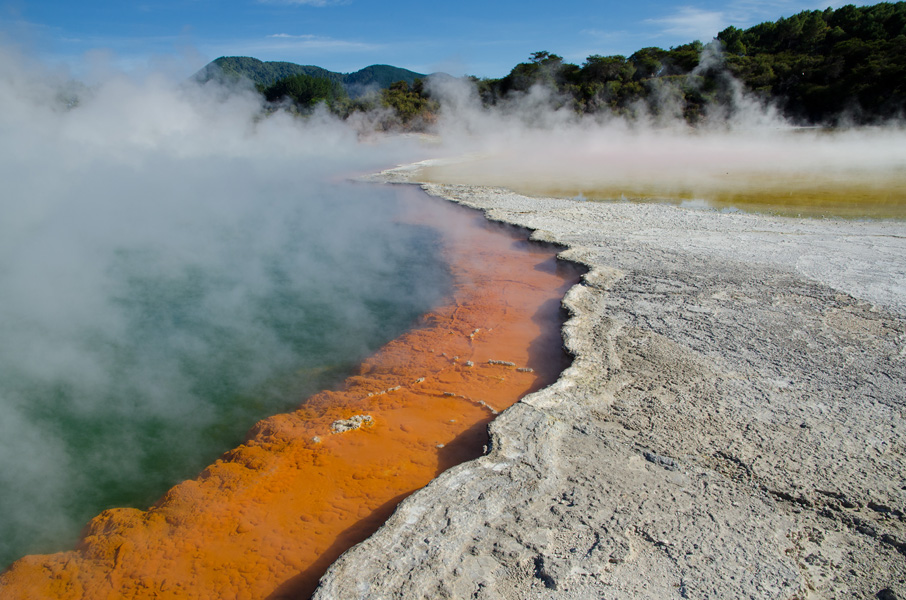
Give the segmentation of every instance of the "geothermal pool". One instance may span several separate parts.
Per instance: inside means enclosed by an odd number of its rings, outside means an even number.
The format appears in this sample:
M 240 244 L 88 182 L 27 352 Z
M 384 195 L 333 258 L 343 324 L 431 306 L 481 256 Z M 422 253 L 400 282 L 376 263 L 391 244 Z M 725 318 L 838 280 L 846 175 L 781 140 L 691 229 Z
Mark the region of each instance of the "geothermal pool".
M 434 299 L 433 305 L 413 321 L 416 305 L 405 303 L 403 311 L 382 305 L 372 318 L 382 323 L 391 315 L 409 328 L 361 363 L 344 382 L 302 401 L 298 385 L 286 387 L 296 393 L 298 409 L 261 420 L 242 443 L 215 461 L 198 476 L 169 489 L 148 511 L 140 504 L 106 510 L 90 522 L 75 550 L 20 559 L 0 579 L 4 598 L 53 597 L 257 598 L 304 597 L 313 590 L 321 573 L 343 551 L 378 528 L 400 500 L 450 466 L 479 455 L 486 441 L 486 424 L 498 413 L 526 394 L 554 381 L 566 363 L 560 343 L 561 297 L 579 274 L 555 260 L 556 249 L 526 242 L 526 232 L 489 224 L 481 214 L 431 198 L 415 188 L 358 186 L 364 195 L 392 195 L 394 221 L 412 253 L 400 255 L 397 267 L 413 267 L 404 281 L 389 271 L 381 274 L 404 296 Z M 343 318 L 337 317 L 325 326 L 333 336 L 360 337 L 340 328 Z M 273 380 L 266 379 L 242 394 L 252 399 Z M 291 307 L 284 307 L 282 327 L 294 327 Z M 328 296 L 319 317 L 326 318 L 333 308 Z M 289 376 L 304 381 L 311 368 Z M 442 297 L 426 292 L 419 285 L 443 291 Z M 350 281 L 348 288 L 334 293 L 350 293 L 360 282 Z M 241 366 L 241 355 L 223 373 Z M 282 372 L 272 379 L 284 387 Z M 325 348 L 324 356 L 343 355 Z M 362 358 L 353 352 L 345 361 Z
M 430 225 L 400 221 L 406 203 L 393 190 L 310 182 L 303 188 L 289 186 L 271 199 L 239 192 L 230 206 L 204 198 L 121 207 L 84 194 L 42 216 L 9 251 L 0 253 L 0 332 L 0 411 L 3 415 L 0 515 L 0 569 L 25 553 L 57 551 L 73 546 L 85 522 L 106 508 L 126 506 L 146 508 L 171 486 L 195 475 L 225 451 L 238 444 L 257 420 L 297 407 L 304 397 L 341 382 L 364 358 L 407 329 L 449 291 L 450 277 L 439 251 L 439 235 Z M 109 214 L 115 209 L 138 212 L 136 220 Z M 246 169 L 236 167 L 237 177 L 250 177 Z

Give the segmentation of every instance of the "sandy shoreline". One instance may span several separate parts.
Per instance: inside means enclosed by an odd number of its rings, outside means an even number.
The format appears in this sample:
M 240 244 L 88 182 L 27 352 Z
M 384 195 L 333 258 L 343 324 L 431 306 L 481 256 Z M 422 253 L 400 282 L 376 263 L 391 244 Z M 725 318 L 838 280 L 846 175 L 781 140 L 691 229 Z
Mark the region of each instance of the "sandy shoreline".
M 427 192 L 484 211 L 489 218 L 533 229 L 533 238 L 567 246 L 561 257 L 590 267 L 583 283 L 571 289 L 563 302 L 572 315 L 564 329 L 564 343 L 576 360 L 555 384 L 524 399 L 493 422 L 490 453 L 454 468 L 405 501 L 379 532 L 343 556 L 322 579 L 317 598 L 549 598 L 761 598 L 906 597 L 906 414 L 906 223 L 788 219 L 690 210 L 661 205 L 607 204 L 524 197 L 502 189 L 425 184 Z M 389 181 L 408 181 L 411 170 L 402 169 L 383 175 Z

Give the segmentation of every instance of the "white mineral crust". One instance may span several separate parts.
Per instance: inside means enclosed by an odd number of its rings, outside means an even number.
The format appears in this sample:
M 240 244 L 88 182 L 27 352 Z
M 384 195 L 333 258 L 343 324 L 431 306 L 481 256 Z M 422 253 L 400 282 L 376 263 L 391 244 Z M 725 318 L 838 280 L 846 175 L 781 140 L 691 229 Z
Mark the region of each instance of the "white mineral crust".
M 564 344 L 575 360 L 556 383 L 523 399 L 492 422 L 492 444 L 485 456 L 452 469 L 406 500 L 375 535 L 344 554 L 323 577 L 315 598 L 600 598 L 629 600 L 687 598 L 906 598 L 906 223 L 777 218 L 686 209 L 673 206 L 531 198 L 494 188 L 425 184 L 428 193 L 484 211 L 489 218 L 533 229 L 533 238 L 563 245 L 562 257 L 591 269 L 562 301 L 571 315 L 563 330 Z

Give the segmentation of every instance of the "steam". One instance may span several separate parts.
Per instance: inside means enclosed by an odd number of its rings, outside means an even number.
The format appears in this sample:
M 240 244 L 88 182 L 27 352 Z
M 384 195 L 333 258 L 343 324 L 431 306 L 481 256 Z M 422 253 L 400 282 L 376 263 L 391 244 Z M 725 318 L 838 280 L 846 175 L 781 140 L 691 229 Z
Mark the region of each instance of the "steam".
M 113 504 L 146 507 L 177 481 L 191 476 L 234 444 L 257 419 L 298 405 L 305 396 L 335 382 L 356 362 L 405 329 L 443 294 L 444 270 L 435 255 L 435 233 L 402 221 L 403 205 L 392 190 L 345 183 L 346 177 L 421 157 L 422 151 L 412 140 L 390 139 L 361 144 L 356 130 L 321 111 L 305 121 L 279 113 L 263 118 L 259 98 L 248 90 L 193 86 L 154 74 L 139 80 L 117 73 L 91 86 L 72 84 L 65 74 L 50 72 L 7 49 L 0 51 L 0 182 L 0 360 L 0 564 L 26 553 L 67 549 L 90 516 Z
M 805 199 L 808 207 L 798 206 L 785 214 L 805 213 L 819 215 L 906 217 L 906 130 L 897 121 L 882 127 L 827 130 L 799 128 L 784 120 L 774 106 L 749 93 L 723 69 L 718 44 L 706 45 L 699 68 L 719 71 L 724 91 L 721 101 L 707 106 L 706 121 L 693 128 L 683 120 L 668 85 L 660 92 L 660 104 L 652 112 L 641 107 L 629 117 L 608 114 L 579 115 L 548 89 L 536 87 L 489 110 L 482 107 L 475 87 L 466 81 L 445 79 L 431 82 L 431 90 L 443 107 L 438 127 L 442 138 L 461 158 L 423 169 L 420 176 L 433 181 L 509 187 L 523 193 L 612 200 L 694 200 L 705 206 L 755 208 L 780 211 L 792 201 Z

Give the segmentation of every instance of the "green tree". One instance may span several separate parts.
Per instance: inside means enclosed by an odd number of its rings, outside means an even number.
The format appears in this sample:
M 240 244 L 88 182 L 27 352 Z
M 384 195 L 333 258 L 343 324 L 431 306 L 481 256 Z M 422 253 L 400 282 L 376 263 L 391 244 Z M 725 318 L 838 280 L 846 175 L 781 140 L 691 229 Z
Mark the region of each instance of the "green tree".
M 593 82 L 622 81 L 629 81 L 633 76 L 635 72 L 635 67 L 631 62 L 630 64 L 624 56 L 617 55 L 609 56 L 591 55 L 586 60 L 579 71 L 579 75 L 580 81 L 584 83 Z
M 276 102 L 287 99 L 300 109 L 310 109 L 315 105 L 321 102 L 325 102 L 331 108 L 348 100 L 348 96 L 340 83 L 323 78 L 314 77 L 303 74 L 296 74 L 282 79 L 267 87 L 258 87 L 268 102 Z
M 566 83 L 563 59 L 559 56 L 546 51 L 539 51 L 530 54 L 530 62 L 517 64 L 507 76 L 500 80 L 499 87 L 502 94 L 506 94 L 512 91 L 526 91 L 535 85 L 543 85 L 556 89 Z
M 390 85 L 389 89 L 383 90 L 381 94 L 381 104 L 393 109 L 399 123 L 406 128 L 423 128 L 435 120 L 439 107 L 438 103 L 430 98 L 427 93 L 422 79 L 416 79 L 411 87 L 406 81 L 398 81 Z
M 664 66 L 662 60 L 668 52 L 658 47 L 647 47 L 639 50 L 629 57 L 629 61 L 635 68 L 634 78 L 638 81 L 644 79 L 654 77 L 660 74 Z
M 629 57 L 592 55 L 580 66 L 567 63 L 559 56 L 548 51 L 536 51 L 501 79 L 475 80 L 479 95 L 485 105 L 493 105 L 510 94 L 541 85 L 559 92 L 558 98 L 570 98 L 577 112 L 607 110 L 626 114 L 646 104 L 651 115 L 666 107 L 671 114 L 679 111 L 693 122 L 707 114 L 709 105 L 735 101 L 736 83 L 728 75 L 743 83 L 749 92 L 777 105 L 788 116 L 806 123 L 832 123 L 845 111 L 858 121 L 871 122 L 906 114 L 906 2 L 883 2 L 868 6 L 806 11 L 745 29 L 728 27 L 718 35 L 724 50 L 721 60 L 699 64 L 704 46 L 697 41 L 666 50 L 655 47 L 642 48 Z

